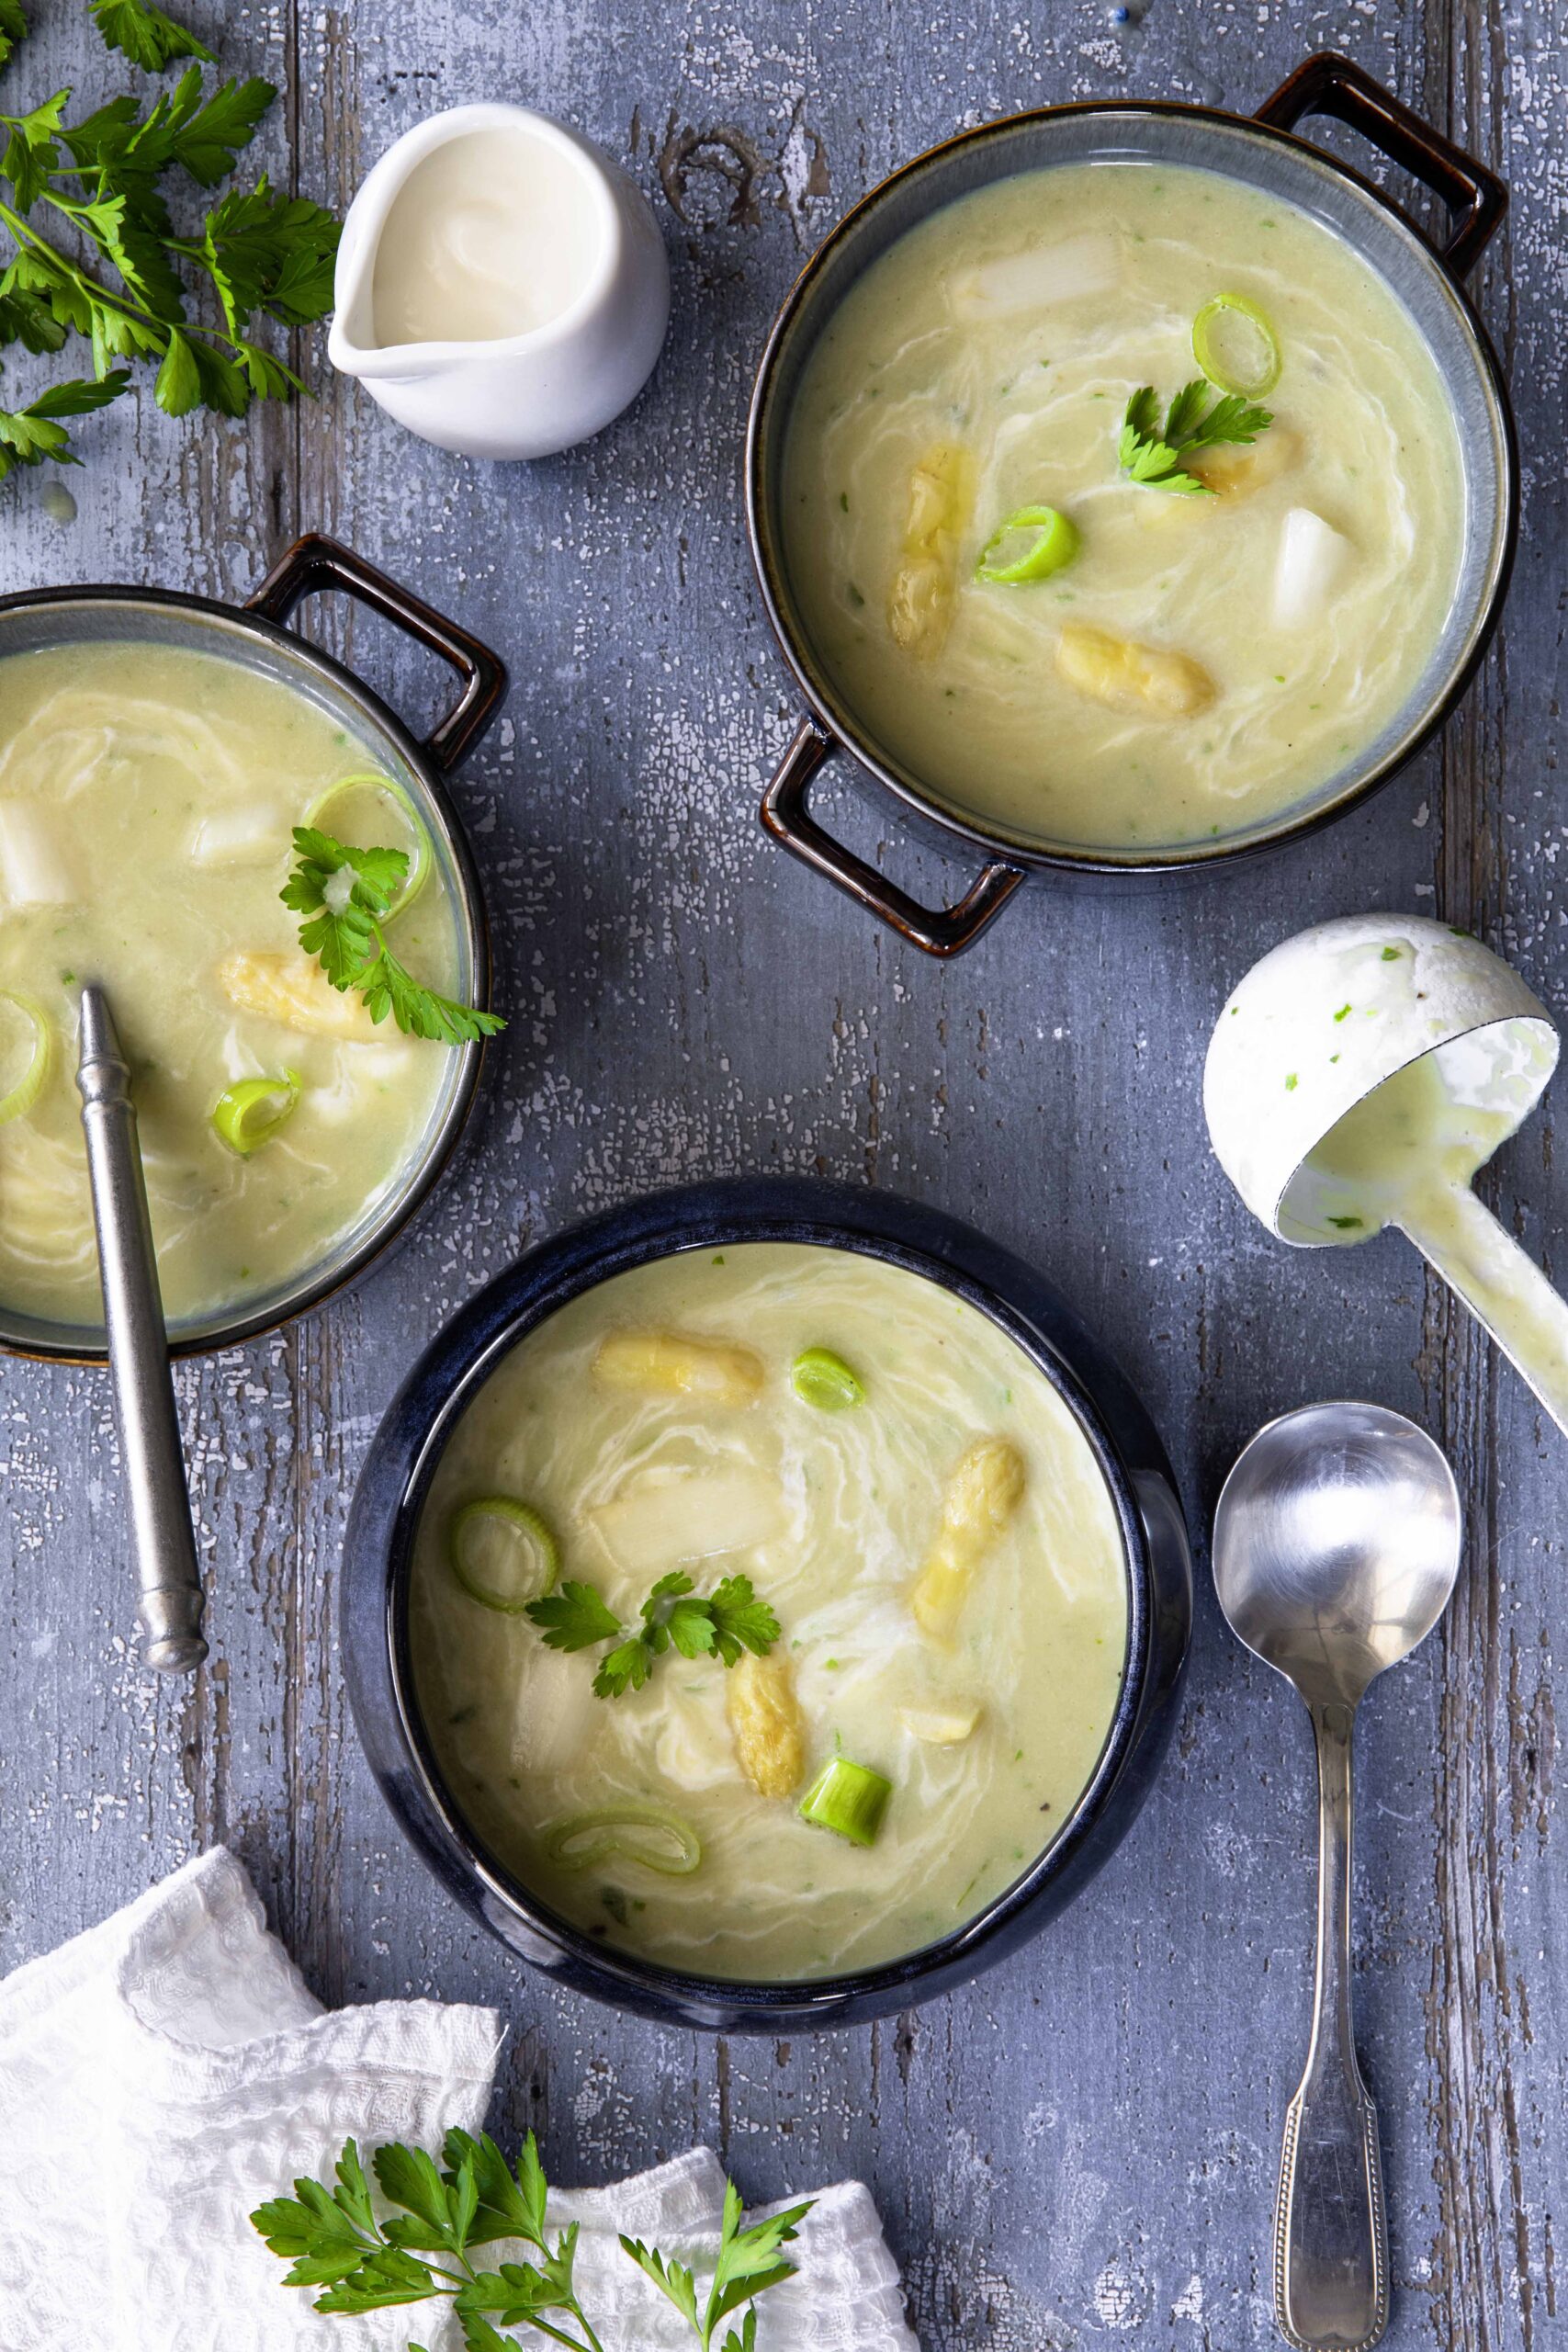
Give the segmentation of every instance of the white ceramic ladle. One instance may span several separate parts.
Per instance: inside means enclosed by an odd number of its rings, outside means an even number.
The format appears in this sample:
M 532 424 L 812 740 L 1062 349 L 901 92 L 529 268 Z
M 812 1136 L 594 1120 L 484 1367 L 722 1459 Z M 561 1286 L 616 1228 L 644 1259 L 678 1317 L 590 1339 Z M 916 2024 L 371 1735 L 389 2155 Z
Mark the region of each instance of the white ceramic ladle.
M 1403 1229 L 1509 1358 L 1559 1427 L 1568 1433 L 1568 1305 L 1470 1189 L 1470 1177 L 1530 1114 L 1553 1073 L 1560 1038 L 1545 1009 L 1510 967 L 1473 938 L 1426 918 L 1375 914 L 1325 922 L 1281 944 L 1250 970 L 1221 1012 L 1207 1057 L 1203 1095 L 1213 1148 L 1249 1208 L 1275 1235 L 1297 1246 L 1345 1245 L 1393 1224 Z

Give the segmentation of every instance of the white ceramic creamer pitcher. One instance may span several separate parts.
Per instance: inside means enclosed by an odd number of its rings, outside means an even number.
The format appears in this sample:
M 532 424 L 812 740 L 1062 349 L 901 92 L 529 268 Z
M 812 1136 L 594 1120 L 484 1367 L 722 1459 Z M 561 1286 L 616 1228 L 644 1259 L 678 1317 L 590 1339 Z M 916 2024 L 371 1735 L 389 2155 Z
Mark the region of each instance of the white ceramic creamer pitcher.
M 373 398 L 409 430 L 440 447 L 487 458 L 531 458 L 554 454 L 600 431 L 638 393 L 657 360 L 668 322 L 671 286 L 664 245 L 646 198 L 624 171 L 573 130 L 524 107 L 485 102 L 441 112 L 403 135 L 375 165 L 352 203 L 340 243 L 329 354 L 336 368 L 363 381 Z M 464 296 L 489 287 L 491 313 L 475 331 Z M 400 300 L 406 288 L 388 281 L 389 267 L 418 277 L 423 301 Z M 500 333 L 509 279 L 516 292 L 521 328 Z M 450 302 L 443 303 L 442 270 L 452 277 Z M 515 175 L 495 168 L 497 159 L 517 165 Z

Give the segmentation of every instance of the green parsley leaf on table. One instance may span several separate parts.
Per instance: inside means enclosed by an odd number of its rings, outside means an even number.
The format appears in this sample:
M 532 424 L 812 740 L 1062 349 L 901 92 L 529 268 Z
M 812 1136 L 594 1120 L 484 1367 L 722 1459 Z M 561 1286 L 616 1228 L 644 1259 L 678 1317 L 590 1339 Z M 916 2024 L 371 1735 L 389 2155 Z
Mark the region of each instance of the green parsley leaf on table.
M 1212 387 L 1201 378 L 1187 384 L 1169 402 L 1162 424 L 1157 395 L 1153 387 L 1142 387 L 1130 398 L 1119 436 L 1118 454 L 1122 469 L 1137 484 L 1187 495 L 1213 495 L 1212 487 L 1185 469 L 1192 455 L 1223 444 L 1249 444 L 1273 423 L 1272 413 L 1238 394 L 1218 395 L 1209 406 Z
M 730 1668 L 746 1650 L 765 1656 L 782 1632 L 773 1608 L 756 1598 L 750 1580 L 743 1575 L 725 1577 L 708 1597 L 697 1595 L 690 1576 L 676 1569 L 656 1581 L 641 1606 L 639 1626 L 627 1631 L 593 1586 L 569 1579 L 558 1590 L 527 1605 L 525 1613 L 539 1629 L 547 1646 L 576 1652 L 607 1641 L 616 1644 L 601 1660 L 592 1687 L 598 1696 L 613 1699 L 644 1688 L 658 1659 L 672 1647 L 688 1660 L 715 1654 Z
M 229 179 L 277 95 L 270 83 L 255 78 L 205 86 L 199 62 L 152 100 L 122 92 L 78 119 L 68 119 L 72 91 L 60 90 L 26 111 L 0 111 L 0 350 L 51 356 L 77 335 L 90 347 L 93 379 L 107 387 L 100 406 L 131 385 L 136 361 L 155 365 L 154 398 L 173 416 L 201 406 L 239 418 L 255 398 L 287 400 L 304 387 L 295 368 L 260 339 L 265 325 L 294 333 L 330 310 L 339 225 L 331 212 L 306 198 L 276 193 L 264 175 L 253 187 L 230 187 L 184 234 L 171 207 L 182 179 L 211 191 Z M 148 71 L 160 72 L 177 58 L 210 59 L 196 36 L 145 0 L 91 0 L 104 40 Z M 70 437 L 62 432 L 44 451 L 24 425 L 7 438 L 8 464 L 65 458 Z M 28 30 L 20 0 L 0 0 L 0 68 Z M 9 418 L 86 413 L 83 400 L 53 412 L 0 388 L 0 413 Z
M 0 0 L 0 67 L 6 63 L 17 45 L 26 38 L 28 29 L 28 21 L 18 0 Z
M 294 2197 L 268 2200 L 249 2216 L 271 2251 L 290 2264 L 283 2285 L 321 2289 L 312 2307 L 320 2313 L 354 2315 L 435 2299 L 449 2301 L 462 2327 L 468 2352 L 525 2352 L 520 2340 L 499 2330 L 522 2326 L 577 2352 L 604 2352 L 577 2294 L 574 2271 L 579 2226 L 572 2222 L 551 2239 L 547 2225 L 547 2186 L 534 2134 L 529 2132 L 513 2170 L 492 2138 L 453 2130 L 446 2135 L 441 2171 L 425 2153 L 391 2143 L 374 2151 L 371 2166 L 384 2201 L 399 2210 L 384 2222 L 378 2218 L 356 2144 L 347 2141 L 335 2169 L 336 2187 L 297 2178 Z M 755 2298 L 795 2273 L 779 2250 L 795 2237 L 809 2199 L 745 2229 L 739 2193 L 727 2182 L 719 2251 L 705 2297 L 693 2270 L 624 2234 L 620 2246 L 682 2315 L 704 2352 L 715 2352 L 716 2331 L 731 2313 L 746 2306 L 741 2329 L 728 2331 L 716 2352 L 756 2352 Z M 536 2259 L 480 2269 L 468 2258 L 472 2249 L 506 2239 L 529 2246 Z
M 332 985 L 341 992 L 357 989 L 374 1023 L 380 1023 L 389 1011 L 400 1031 L 449 1045 L 476 1041 L 498 1033 L 507 1025 L 500 1016 L 458 1003 L 416 981 L 388 948 L 383 928 L 410 865 L 406 853 L 393 848 L 350 846 L 315 828 L 294 828 L 296 864 L 280 895 L 286 906 L 308 918 L 299 927 L 300 945 L 321 965 Z
M 20 411 L 0 410 L 0 481 L 14 467 L 35 465 L 44 462 L 81 463 L 71 447 L 62 418 L 89 413 L 117 398 L 128 379 L 125 371 L 116 371 L 100 381 L 70 379 L 51 388 Z
M 151 72 L 162 72 L 177 57 L 194 57 L 211 63 L 214 54 L 189 30 L 146 0 L 89 0 L 90 11 L 107 46 L 126 55 L 132 62 Z

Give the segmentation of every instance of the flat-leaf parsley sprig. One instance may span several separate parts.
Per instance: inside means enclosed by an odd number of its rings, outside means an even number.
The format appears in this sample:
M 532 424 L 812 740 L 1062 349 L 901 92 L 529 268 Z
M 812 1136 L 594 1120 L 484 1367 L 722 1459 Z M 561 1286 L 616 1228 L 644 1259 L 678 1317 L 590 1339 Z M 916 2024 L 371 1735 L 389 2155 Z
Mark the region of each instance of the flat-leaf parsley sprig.
M 628 1633 L 594 1586 L 568 1579 L 558 1590 L 528 1604 L 525 1613 L 539 1629 L 547 1646 L 572 1653 L 609 1641 L 616 1644 L 599 1666 L 592 1686 L 596 1695 L 611 1699 L 645 1687 L 657 1659 L 671 1648 L 687 1659 L 716 1655 L 728 1668 L 747 1651 L 764 1657 L 780 1637 L 781 1626 L 772 1608 L 755 1596 L 750 1579 L 741 1574 L 724 1578 L 707 1597 L 696 1595 L 692 1578 L 678 1569 L 658 1579 L 641 1607 L 639 1627 Z
M 1190 459 L 1201 451 L 1224 444 L 1249 444 L 1273 423 L 1272 413 L 1239 394 L 1220 395 L 1208 406 L 1212 387 L 1201 378 L 1188 384 L 1171 400 L 1161 424 L 1158 396 L 1153 387 L 1142 387 L 1129 401 L 1119 439 L 1119 461 L 1123 471 L 1139 485 L 1188 495 L 1213 494 L 1212 486 L 1185 469 Z
M 213 55 L 193 32 L 145 0 L 87 0 L 91 13 L 107 44 L 146 70 L 160 73 L 177 58 L 190 57 L 212 63 Z
M 106 42 L 148 71 L 160 72 L 179 57 L 197 59 L 174 87 L 149 102 L 123 93 L 75 121 L 66 119 L 73 92 L 63 88 L 26 112 L 0 112 L 0 347 L 51 358 L 75 335 L 91 346 L 92 376 L 66 376 L 27 402 L 0 404 L 0 480 L 17 466 L 78 462 L 63 420 L 103 407 L 130 387 L 135 362 L 157 361 L 155 399 L 175 416 L 200 405 L 238 417 L 255 397 L 287 399 L 303 387 L 296 372 L 255 337 L 258 321 L 294 329 L 319 320 L 331 306 L 339 225 L 331 212 L 309 200 L 274 192 L 264 175 L 253 189 L 230 188 L 206 211 L 198 232 L 180 234 L 169 207 L 167 180 L 176 171 L 203 189 L 213 189 L 231 175 L 277 95 L 272 84 L 254 78 L 204 86 L 201 65 L 211 54 L 195 36 L 146 0 L 90 0 L 93 17 Z M 28 30 L 20 0 L 0 0 L 0 67 Z M 188 312 L 194 290 L 215 295 L 220 318 L 199 321 Z
M 532 2132 L 513 2171 L 493 2139 L 453 2130 L 444 2141 L 445 2171 L 423 2151 L 391 2143 L 376 2149 L 370 2166 L 386 2202 L 400 2210 L 384 2222 L 378 2217 L 355 2142 L 347 2140 L 335 2167 L 335 2186 L 297 2178 L 294 2196 L 264 2202 L 249 2218 L 272 2252 L 291 2264 L 283 2284 L 321 2290 L 312 2307 L 323 2315 L 357 2314 L 437 2300 L 450 2301 L 469 2352 L 524 2352 L 516 2337 L 502 2335 L 500 2329 L 525 2326 L 576 2352 L 604 2352 L 579 2298 L 573 2269 L 580 2229 L 573 2222 L 551 2237 L 547 2227 L 547 2184 Z M 716 2352 L 756 2352 L 755 2298 L 795 2274 L 781 2253 L 811 2207 L 807 2199 L 746 2229 L 739 2192 L 727 2181 L 719 2246 L 705 2298 L 692 2269 L 622 2233 L 620 2247 L 685 2317 L 704 2352 L 715 2352 L 716 2331 L 729 2315 L 747 2306 L 740 2330 L 729 2329 Z M 521 2242 L 537 2258 L 481 2269 L 469 2259 L 471 2250 L 502 2241 Z
M 795 2238 L 799 2222 L 810 2210 L 810 2200 L 790 2207 L 746 2230 L 740 2227 L 743 2207 L 733 2183 L 727 2181 L 719 2253 L 708 2294 L 700 2308 L 694 2273 L 622 2233 L 619 2244 L 688 2321 L 705 2351 L 710 2352 L 716 2326 L 743 2304 L 753 2306 L 753 2298 L 795 2275 L 795 2266 L 782 2258 L 780 2248 Z M 754 2307 L 748 2308 L 741 2333 L 728 2332 L 720 2352 L 755 2352 L 756 2319 Z
M 498 1033 L 507 1024 L 499 1016 L 458 1003 L 417 982 L 389 949 L 382 928 L 409 872 L 409 855 L 399 849 L 347 845 L 316 828 L 297 827 L 293 831 L 296 864 L 280 895 L 286 906 L 308 917 L 299 929 L 300 946 L 320 963 L 332 985 L 341 992 L 356 989 L 376 1023 L 390 1012 L 400 1031 L 450 1045 L 476 1041 Z

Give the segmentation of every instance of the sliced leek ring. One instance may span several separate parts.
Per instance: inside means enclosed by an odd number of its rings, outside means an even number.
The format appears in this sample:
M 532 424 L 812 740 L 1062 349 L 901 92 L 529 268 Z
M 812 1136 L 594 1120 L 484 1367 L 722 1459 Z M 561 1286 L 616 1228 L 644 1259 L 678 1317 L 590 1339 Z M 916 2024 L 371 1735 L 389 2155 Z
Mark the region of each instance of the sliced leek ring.
M 389 922 L 407 911 L 426 883 L 434 863 L 434 848 L 430 832 L 412 796 L 399 781 L 377 770 L 349 774 L 335 780 L 306 808 L 304 825 L 331 832 L 333 829 L 322 821 L 336 800 L 350 790 L 369 788 L 379 792 L 398 808 L 412 835 L 408 871 L 382 922 Z
M 1280 377 L 1283 361 L 1278 336 L 1266 312 L 1249 298 L 1230 291 L 1218 294 L 1201 309 L 1193 323 L 1191 341 L 1194 357 L 1204 376 L 1223 392 L 1257 400 L 1273 390 Z M 1253 345 L 1252 366 L 1237 356 L 1235 343 Z M 1239 338 L 1225 331 L 1237 321 L 1245 322 L 1245 331 Z
M 15 1007 L 32 1028 L 32 1045 L 28 1065 L 16 1083 L 0 1097 L 0 1126 L 28 1114 L 39 1099 L 52 1067 L 54 1046 L 54 1028 L 46 1011 L 35 999 L 20 990 L 2 989 L 0 1000 Z
M 559 1551 L 556 1537 L 540 1513 L 527 1503 L 513 1497 L 499 1495 L 475 1498 L 461 1506 L 451 1518 L 447 1536 L 448 1559 L 456 1580 L 472 1600 L 499 1613 L 517 1615 L 553 1589 L 559 1571 Z M 474 1567 L 465 1549 L 465 1537 L 476 1522 L 498 1519 L 516 1532 L 521 1555 L 518 1577 L 503 1591 L 486 1582 Z
M 976 561 L 976 577 L 995 584 L 1020 584 L 1050 577 L 1071 562 L 1079 550 L 1079 533 L 1070 518 L 1050 505 L 1025 505 L 1008 517 L 989 537 Z M 1006 562 L 995 562 L 992 557 L 1004 541 L 1021 532 L 1031 535 L 1021 552 Z
M 303 1089 L 299 1074 L 287 1069 L 276 1077 L 264 1077 L 237 1081 L 220 1095 L 211 1115 L 211 1124 L 220 1141 L 238 1156 L 245 1159 L 274 1136 L 291 1116 Z
M 555 1825 L 545 1836 L 545 1851 L 558 1867 L 576 1871 L 613 1859 L 635 1861 L 662 1875 L 682 1876 L 694 1872 L 702 1860 L 702 1844 L 695 1831 L 681 1816 L 664 1808 L 626 1804 L 577 1814 Z

